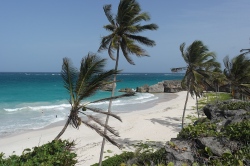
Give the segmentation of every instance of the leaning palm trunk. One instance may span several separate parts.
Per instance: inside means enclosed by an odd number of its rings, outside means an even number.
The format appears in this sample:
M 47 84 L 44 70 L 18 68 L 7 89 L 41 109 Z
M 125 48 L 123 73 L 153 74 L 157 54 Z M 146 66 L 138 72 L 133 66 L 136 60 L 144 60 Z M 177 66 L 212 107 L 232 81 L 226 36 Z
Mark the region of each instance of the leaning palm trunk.
M 215 85 L 216 89 L 215 88 L 216 94 L 216 101 L 218 104 L 218 87 L 219 86 Z
M 199 118 L 199 112 L 198 107 L 198 103 L 197 94 L 196 96 L 196 106 L 198 118 Z
M 100 154 L 99 162 L 99 166 L 103 165 L 102 164 L 103 152 L 104 152 L 105 140 L 107 140 L 103 137 L 101 149 Z M 117 76 L 115 73 L 112 86 L 112 92 L 111 97 L 113 97 L 115 92 L 116 86 L 116 76 Z M 118 69 L 119 55 L 119 47 L 118 45 L 117 51 L 117 55 L 115 67 L 115 71 L 119 70 Z M 105 135 L 107 131 L 106 127 L 108 124 L 109 119 L 109 115 L 107 115 L 104 128 L 104 133 Z M 108 113 L 110 113 L 111 112 L 112 100 L 111 98 L 110 100 L 108 109 Z
M 68 119 L 60 133 L 56 136 L 54 140 L 58 140 L 61 136 L 62 134 L 63 136 L 63 134 L 67 128 L 70 123 L 71 120 L 71 116 L 69 116 Z
M 182 121 L 182 130 L 184 127 L 184 121 L 186 108 L 188 100 L 189 95 L 190 85 L 187 91 L 186 99 L 183 112 Z

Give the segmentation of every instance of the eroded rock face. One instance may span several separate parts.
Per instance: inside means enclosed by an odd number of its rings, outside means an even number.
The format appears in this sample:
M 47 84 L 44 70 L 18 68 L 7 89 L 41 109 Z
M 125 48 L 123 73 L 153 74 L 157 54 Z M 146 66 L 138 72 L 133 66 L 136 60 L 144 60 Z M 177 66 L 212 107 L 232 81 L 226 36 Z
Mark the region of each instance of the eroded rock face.
M 211 120 L 211 122 L 215 122 L 220 128 L 230 124 L 233 123 L 240 122 L 245 119 L 250 119 L 250 114 L 247 113 L 250 112 L 250 108 L 233 110 L 223 109 L 221 109 L 216 105 L 207 104 L 203 109 L 204 113 L 207 117 L 207 118 Z M 244 102 L 240 100 L 231 99 L 233 100 L 224 101 L 222 104 L 226 104 L 238 102 Z M 220 102 L 219 104 L 221 104 Z
M 199 136 L 198 138 L 187 139 L 173 138 L 166 143 L 165 149 L 167 154 L 166 157 L 167 163 L 172 162 L 176 166 L 180 166 L 184 164 L 191 165 L 195 162 L 204 164 L 208 161 L 208 150 L 214 158 L 221 158 L 225 154 L 232 154 L 236 152 L 243 146 L 245 146 L 244 141 L 237 140 L 231 140 L 228 138 L 223 136 L 215 137 L 210 136 L 206 137 Z M 217 128 L 217 131 L 219 131 L 228 125 L 233 123 L 242 122 L 243 120 L 250 119 L 250 108 L 239 109 L 235 110 L 221 109 L 220 105 L 221 103 L 217 103 L 219 104 L 209 105 L 205 106 L 203 110 L 208 119 L 210 119 L 212 123 L 216 124 Z M 244 101 L 229 100 L 222 103 L 227 104 L 233 102 L 242 102 Z M 242 159 L 244 165 L 249 165 L 249 159 Z M 206 156 L 202 156 L 198 153 L 201 152 L 207 154 Z M 198 122 L 194 124 L 196 126 Z M 202 122 L 205 123 L 207 122 Z
M 164 92 L 169 93 L 174 93 L 178 92 L 183 91 L 183 89 L 181 85 L 181 81 L 179 80 L 165 80 L 163 83 L 164 88 Z
M 101 86 L 101 90 L 106 91 L 112 91 L 113 84 L 111 83 L 112 84 L 108 84 L 102 87 Z M 116 82 L 115 85 L 116 87 Z
M 200 148 L 205 149 L 205 147 L 209 147 L 212 153 L 217 156 L 222 156 L 222 154 L 226 152 L 230 152 L 231 154 L 231 152 L 230 148 L 227 147 L 225 143 L 222 139 L 219 139 L 215 137 L 202 137 L 204 138 L 199 138 L 198 137 L 197 142 L 200 147 Z
M 151 93 L 164 93 L 164 89 L 163 82 L 158 82 L 160 83 L 150 86 L 149 87 L 148 92 Z
M 147 85 L 145 85 L 141 87 L 137 87 L 137 88 L 136 92 L 147 93 L 145 92 L 154 93 L 173 93 L 178 92 L 183 90 L 183 88 L 181 86 L 181 80 L 164 80 L 166 81 L 158 82 L 157 84 L 149 86 Z
M 143 85 L 145 86 L 139 87 L 136 88 L 136 92 L 143 93 L 144 93 L 148 92 L 149 88 L 149 86 L 147 85 Z
M 185 140 L 180 140 L 173 138 L 171 140 L 166 143 L 166 145 L 165 149 L 167 153 L 166 159 L 167 157 L 168 162 L 173 162 L 175 166 L 181 166 L 185 163 L 189 165 L 190 165 L 194 162 L 194 158 L 190 143 L 189 143 Z
M 131 88 L 123 88 L 125 89 L 120 89 L 119 92 L 133 93 L 134 93 L 134 90 Z

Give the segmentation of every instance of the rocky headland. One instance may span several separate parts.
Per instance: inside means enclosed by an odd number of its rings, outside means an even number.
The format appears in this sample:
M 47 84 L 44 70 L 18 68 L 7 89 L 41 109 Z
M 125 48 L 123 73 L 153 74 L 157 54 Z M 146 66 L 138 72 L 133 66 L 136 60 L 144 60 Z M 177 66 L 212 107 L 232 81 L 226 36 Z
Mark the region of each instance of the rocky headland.
M 136 92 L 145 93 L 174 93 L 179 92 L 184 90 L 181 85 L 181 80 L 164 80 L 166 81 L 158 82 L 157 84 L 149 86 L 150 85 L 146 85 L 139 87 L 136 88 Z

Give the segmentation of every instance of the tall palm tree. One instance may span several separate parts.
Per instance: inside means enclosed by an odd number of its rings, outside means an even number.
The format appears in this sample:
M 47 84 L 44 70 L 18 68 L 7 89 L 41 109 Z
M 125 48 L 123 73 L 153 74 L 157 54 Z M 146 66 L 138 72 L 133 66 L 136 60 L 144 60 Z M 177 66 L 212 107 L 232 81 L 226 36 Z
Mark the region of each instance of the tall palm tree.
M 170 70 L 175 71 L 177 71 L 185 69 L 186 71 L 185 75 L 183 79 L 185 82 L 187 88 L 187 92 L 186 99 L 183 112 L 182 121 L 182 129 L 184 126 L 184 120 L 186 108 L 188 100 L 189 92 L 193 97 L 194 93 L 198 97 L 201 93 L 201 85 L 203 80 L 209 76 L 209 71 L 205 70 L 209 67 L 218 65 L 218 64 L 215 60 L 216 55 L 212 52 L 209 52 L 208 48 L 201 42 L 203 41 L 194 41 L 191 45 L 184 50 L 185 46 L 185 43 L 181 44 L 180 46 L 180 50 L 183 58 L 187 65 L 186 67 L 180 68 L 174 68 Z
M 141 25 L 141 21 L 149 21 L 150 19 L 149 15 L 145 12 L 141 12 L 141 8 L 139 4 L 136 0 L 121 0 L 118 6 L 117 13 L 115 16 L 111 13 L 111 5 L 105 5 L 103 8 L 106 16 L 110 24 L 103 26 L 107 31 L 111 32 L 109 35 L 102 37 L 101 44 L 98 51 L 100 52 L 104 50 L 108 50 L 108 53 L 111 59 L 116 61 L 115 66 L 115 70 L 119 69 L 118 68 L 119 56 L 120 49 L 126 59 L 130 64 L 135 65 L 129 54 L 133 54 L 138 57 L 149 56 L 144 49 L 137 44 L 142 44 L 146 46 L 155 46 L 155 42 L 143 36 L 137 35 L 138 33 L 143 32 L 147 30 L 155 30 L 159 27 L 155 24 L 151 24 Z M 105 143 L 105 138 L 103 138 L 102 147 L 101 149 L 99 165 L 101 165 L 102 161 L 103 152 Z M 110 100 L 108 112 L 112 112 L 111 111 L 112 100 Z M 113 84 L 112 93 L 111 95 L 114 96 L 115 84 Z M 109 117 L 107 115 L 106 124 L 108 124 Z M 116 82 L 116 74 L 114 77 L 114 82 Z M 116 57 L 113 55 L 116 50 Z M 104 129 L 104 134 L 106 131 Z
M 73 66 L 71 62 L 68 58 L 64 58 L 62 68 L 61 74 L 64 82 L 64 86 L 67 90 L 70 97 L 69 102 L 71 106 L 70 113 L 66 122 L 61 132 L 56 136 L 55 140 L 59 139 L 60 137 L 65 131 L 70 123 L 74 128 L 79 128 L 80 125 L 83 124 L 90 128 L 94 130 L 100 135 L 106 139 L 113 144 L 119 147 L 119 145 L 105 133 L 103 131 L 99 126 L 104 126 L 111 133 L 116 136 L 119 136 L 119 134 L 109 126 L 106 125 L 97 118 L 93 116 L 86 113 L 86 110 L 89 110 L 98 113 L 109 115 L 121 121 L 120 117 L 117 116 L 111 113 L 108 113 L 96 108 L 88 107 L 88 104 L 94 102 L 90 102 L 83 104 L 82 101 L 96 93 L 101 87 L 107 84 L 110 84 L 110 78 L 119 71 L 115 70 L 104 71 L 106 60 L 101 58 L 94 54 L 89 53 L 86 57 L 82 59 L 80 68 L 80 72 Z M 86 116 L 90 121 L 83 120 L 80 115 Z M 94 122 L 96 123 L 91 123 L 91 121 Z
M 246 57 L 246 52 L 235 57 L 230 60 L 228 56 L 226 56 L 223 60 L 225 66 L 224 73 L 226 77 L 230 83 L 231 91 L 233 97 L 235 98 L 236 93 L 244 94 L 245 95 L 250 96 L 250 61 L 248 57 Z
M 212 90 L 213 88 L 216 94 L 216 99 L 218 103 L 218 91 L 219 93 L 220 89 L 219 90 L 220 86 L 223 86 L 227 84 L 227 80 L 220 67 L 220 64 L 219 66 L 213 69 L 211 74 L 210 75 L 209 80 L 208 78 L 208 83 L 211 88 L 212 86 Z

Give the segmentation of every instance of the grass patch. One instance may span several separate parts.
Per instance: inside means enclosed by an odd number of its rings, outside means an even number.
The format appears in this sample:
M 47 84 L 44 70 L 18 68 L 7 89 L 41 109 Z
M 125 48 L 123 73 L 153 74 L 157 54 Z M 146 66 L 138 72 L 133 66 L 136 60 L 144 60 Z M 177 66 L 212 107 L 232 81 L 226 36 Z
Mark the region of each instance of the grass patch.
M 207 92 L 205 93 L 204 93 L 203 97 L 198 100 L 198 106 L 199 106 L 198 108 L 200 109 L 204 107 L 205 105 L 209 104 L 213 104 L 217 102 L 218 101 L 223 101 L 227 100 L 232 99 L 232 97 L 230 93 L 220 92 L 217 93 L 217 94 L 214 92 Z

